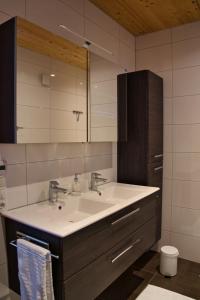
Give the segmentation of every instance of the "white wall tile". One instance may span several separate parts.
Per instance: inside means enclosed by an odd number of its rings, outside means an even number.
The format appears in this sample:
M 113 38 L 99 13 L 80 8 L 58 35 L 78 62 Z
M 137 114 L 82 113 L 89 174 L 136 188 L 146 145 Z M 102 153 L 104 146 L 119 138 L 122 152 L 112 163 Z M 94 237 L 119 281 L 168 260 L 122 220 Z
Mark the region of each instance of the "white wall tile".
M 62 2 L 68 5 L 82 15 L 84 14 L 84 2 L 86 1 L 82 0 L 59 0 Z
M 107 50 L 111 52 L 111 54 L 106 52 L 98 47 L 94 46 L 91 46 L 92 51 L 93 51 L 97 54 L 106 58 L 109 60 L 117 63 L 119 58 L 119 41 L 118 39 L 107 32 L 102 30 L 101 27 L 98 26 L 92 22 L 88 20 L 86 20 L 85 25 L 85 34 L 86 38 L 92 42 L 93 42 Z
M 56 158 L 59 159 L 69 158 L 82 157 L 84 155 L 84 151 L 85 145 L 78 143 L 60 143 L 57 145 L 57 149 Z
M 171 205 L 167 205 L 163 204 L 162 207 L 162 229 L 165 230 L 170 231 L 171 229 Z
M 6 144 L 0 144 L 0 152 L 2 159 L 6 161 L 8 164 L 23 163 L 26 161 L 25 146 L 26 145 L 22 145 Z
M 200 95 L 193 95 L 189 96 L 177 97 L 173 98 L 173 119 L 174 124 L 187 124 L 200 123 L 200 113 L 199 115 L 200 107 Z
M 173 96 L 173 84 L 172 75 L 172 71 L 165 71 L 161 72 L 157 72 L 159 76 L 161 76 L 163 79 L 163 90 L 164 98 L 168 98 Z
M 200 210 L 196 210 L 192 209 L 184 208 L 173 206 L 172 211 L 172 231 L 178 233 L 200 237 Z
M 135 37 L 121 26 L 119 25 L 118 24 L 119 28 L 119 37 L 120 41 L 122 41 L 124 43 L 133 51 L 135 47 Z
M 200 67 L 191 67 L 193 68 L 178 69 L 173 72 L 174 81 L 173 82 L 174 96 L 180 96 L 191 95 L 200 94 L 200 86 L 199 82 L 200 72 Z
M 189 39 L 200 36 L 200 22 L 192 22 L 194 23 L 189 23 L 184 25 L 172 28 L 172 38 L 173 42 L 179 41 L 182 40 Z
M 112 143 L 90 143 L 85 145 L 85 156 L 89 156 L 104 155 L 111 155 L 112 153 Z
M 17 208 L 23 206 L 27 205 L 27 186 L 25 185 L 21 185 L 19 186 L 11 187 L 7 189 L 6 194 L 7 194 L 6 201 L 6 208 L 9 210 Z
M 24 163 L 17 163 L 19 164 L 7 165 L 6 172 L 6 183 L 7 187 L 22 186 L 26 184 L 26 164 Z
M 173 134 L 172 136 L 173 130 L 173 126 L 171 125 L 164 125 L 164 152 L 172 152 L 173 150 Z
M 200 191 L 200 183 L 197 181 L 188 181 L 178 180 L 174 180 L 173 183 L 173 201 L 172 199 L 173 205 L 181 207 L 189 208 L 194 209 L 199 209 L 200 211 L 200 203 L 199 199 Z
M 171 233 L 171 244 L 176 247 L 178 248 L 181 257 L 192 261 L 199 262 L 200 264 L 199 248 L 200 250 L 200 238 L 187 235 L 180 234 L 176 233 Z
M 163 197 L 162 199 L 164 206 L 171 206 L 172 204 L 172 180 L 170 179 L 164 178 L 163 181 Z
M 169 29 L 165 30 L 164 30 L 151 33 L 143 35 L 137 37 L 136 42 L 136 48 L 137 50 L 142 49 L 158 46 L 171 43 L 171 33 Z
M 173 105 L 172 98 L 164 98 L 163 105 L 164 105 L 163 109 L 164 119 L 164 123 L 165 125 L 170 124 L 174 123 L 173 122 Z
M 18 16 L 25 17 L 25 0 L 17 0 L 19 1 L 11 0 L 1 0 L 0 3 L 0 10 L 5 13 L 12 16 Z
M 55 161 L 48 161 L 29 163 L 27 165 L 27 182 L 28 184 L 42 182 L 42 181 L 51 180 L 60 177 L 59 175 L 60 175 L 59 165 L 58 161 L 54 160 Z
M 198 153 L 175 153 L 173 156 L 173 175 L 174 179 L 186 180 L 199 181 L 200 181 L 200 154 Z
M 148 69 L 155 72 L 168 70 L 172 68 L 172 64 L 171 47 L 170 45 L 164 45 L 166 46 L 162 46 L 141 50 L 137 50 L 136 53 L 136 69 L 139 70 Z
M 199 136 L 200 128 L 200 124 L 196 124 L 194 125 L 174 125 L 173 130 L 173 142 L 174 152 L 200 152 L 200 139 L 196 138 Z
M 156 249 L 156 250 L 160 251 L 160 250 L 162 246 L 171 245 L 171 232 L 163 229 L 161 233 L 161 239 L 158 243 Z
M 57 146 L 59 145 L 53 144 L 27 144 L 26 147 L 27 162 L 35 162 L 51 160 L 55 160 L 56 158 Z
M 55 33 L 61 34 L 62 32 L 64 36 L 64 31 L 59 30 L 61 29 L 57 25 L 62 24 L 68 27 L 73 31 L 83 36 L 84 24 L 84 20 L 82 16 L 68 6 L 59 1 L 55 0 L 47 1 L 49 0 L 43 0 L 42 2 L 38 0 L 27 0 L 26 5 L 26 17 L 33 22 L 38 24 Z
M 172 153 L 166 153 L 164 154 L 163 171 L 163 177 L 166 178 L 171 179 L 172 177 Z
M 43 201 L 48 199 L 49 197 L 49 181 L 42 181 L 44 182 L 40 182 L 29 184 L 27 185 L 28 201 L 28 203 L 29 205 L 34 203 Z
M 178 68 L 190 67 L 200 65 L 200 50 L 199 52 L 200 46 L 200 38 L 196 38 L 196 39 L 185 40 L 180 42 L 174 43 L 172 48 L 173 50 L 173 66 L 175 69 Z
M 134 71 L 135 69 L 135 64 L 133 55 L 131 55 L 133 52 L 134 51 L 125 44 L 121 42 L 120 41 L 119 48 L 119 62 L 122 67 L 126 69 L 127 69 L 128 72 Z
M 97 6 L 86 0 L 85 3 L 85 17 L 89 19 L 93 22 L 95 23 L 105 31 L 118 38 L 119 38 L 119 25 L 112 19 L 101 10 L 97 8 Z

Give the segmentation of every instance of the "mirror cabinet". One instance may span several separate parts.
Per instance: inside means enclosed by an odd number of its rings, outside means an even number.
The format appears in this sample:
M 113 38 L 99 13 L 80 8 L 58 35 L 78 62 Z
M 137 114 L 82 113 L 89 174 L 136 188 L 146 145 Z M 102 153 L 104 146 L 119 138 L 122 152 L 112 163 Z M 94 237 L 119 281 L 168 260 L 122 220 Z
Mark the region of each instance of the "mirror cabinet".
M 0 90 L 1 119 L 0 117 L 1 142 L 16 143 L 39 143 L 62 142 L 87 142 L 87 50 L 79 47 L 68 41 L 47 31 L 42 28 L 18 17 L 8 21 L 0 26 L 0 42 L 3 47 L 1 47 L 0 68 L 1 87 Z
M 118 66 L 93 53 L 88 54 L 88 50 L 75 44 L 36 25 L 19 17 L 14 17 L 0 26 L 0 44 L 4 46 L 0 48 L 0 143 L 37 143 L 92 142 L 117 141 L 117 75 L 124 71 Z

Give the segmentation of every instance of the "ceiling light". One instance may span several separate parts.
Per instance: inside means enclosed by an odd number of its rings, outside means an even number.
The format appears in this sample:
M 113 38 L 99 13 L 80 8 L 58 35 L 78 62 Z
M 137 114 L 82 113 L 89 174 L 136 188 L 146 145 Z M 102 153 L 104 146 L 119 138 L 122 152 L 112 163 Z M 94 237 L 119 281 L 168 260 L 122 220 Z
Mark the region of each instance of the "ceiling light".
M 51 77 L 55 77 L 55 74 L 53 73 L 50 74 Z

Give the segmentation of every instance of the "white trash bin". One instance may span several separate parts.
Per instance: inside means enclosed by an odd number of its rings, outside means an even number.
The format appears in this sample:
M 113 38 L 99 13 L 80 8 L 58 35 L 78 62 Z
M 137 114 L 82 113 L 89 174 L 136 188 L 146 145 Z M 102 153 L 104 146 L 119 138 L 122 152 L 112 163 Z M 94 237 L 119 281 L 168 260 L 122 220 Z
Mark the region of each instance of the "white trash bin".
M 172 246 L 163 246 L 161 249 L 161 251 L 160 256 L 161 254 L 160 263 L 160 273 L 165 276 L 170 276 L 168 277 L 175 276 L 177 273 L 177 264 L 179 253 L 178 249 Z

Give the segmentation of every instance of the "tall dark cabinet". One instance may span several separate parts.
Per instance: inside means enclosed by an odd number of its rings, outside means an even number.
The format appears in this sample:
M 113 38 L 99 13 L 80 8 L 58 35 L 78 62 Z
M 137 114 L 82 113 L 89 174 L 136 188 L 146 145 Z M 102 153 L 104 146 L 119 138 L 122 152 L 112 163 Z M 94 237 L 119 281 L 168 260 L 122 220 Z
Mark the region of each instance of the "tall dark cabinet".
M 157 186 L 162 188 L 163 158 L 163 81 L 161 77 L 148 70 L 140 71 L 118 75 L 118 160 L 118 182 L 151 186 Z

